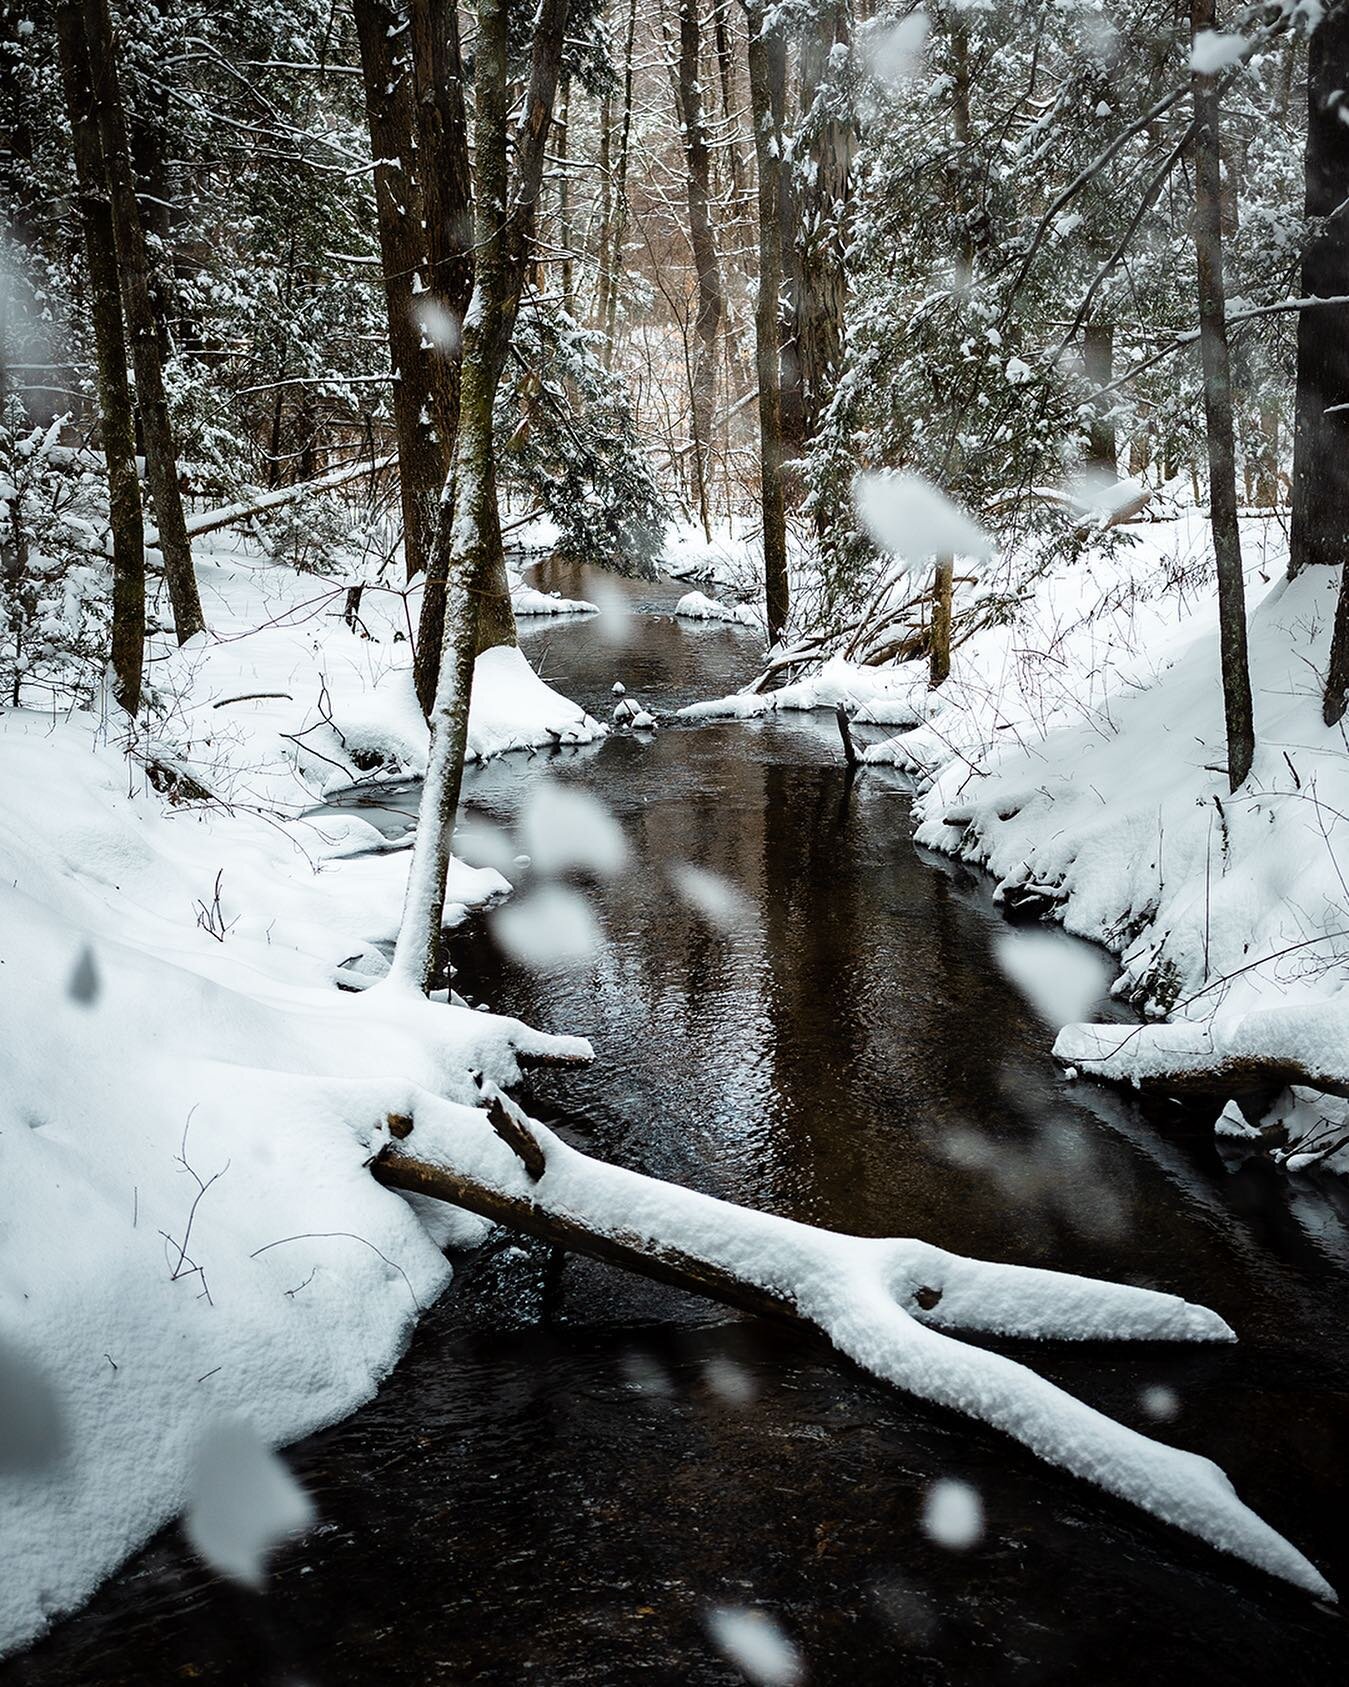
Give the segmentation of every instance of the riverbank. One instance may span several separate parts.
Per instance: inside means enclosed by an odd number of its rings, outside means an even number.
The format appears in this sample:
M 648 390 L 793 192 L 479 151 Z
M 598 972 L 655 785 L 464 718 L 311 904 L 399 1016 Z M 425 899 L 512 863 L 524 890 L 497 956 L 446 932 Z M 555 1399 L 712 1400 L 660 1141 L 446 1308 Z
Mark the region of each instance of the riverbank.
M 38 1648 L 0 1672 L 6 1684 L 313 1679 L 375 1680 L 417 1687 L 448 1669 L 465 1678 L 579 1683 L 648 1674 L 722 1687 L 730 1678 L 706 1628 L 710 1608 L 760 1611 L 790 1638 L 813 1680 L 969 1680 L 1010 1655 L 1028 1677 L 1124 1681 L 1141 1671 L 1256 1683 L 1296 1655 L 1303 1681 L 1339 1681 L 1345 1642 L 1339 1613 L 1109 1499 L 966 1417 L 942 1414 L 697 1300 L 577 1257 L 552 1271 L 546 1246 L 504 1237 L 466 1259 L 375 1401 L 285 1455 L 319 1510 L 318 1527 L 272 1557 L 265 1601 L 240 1595 L 197 1563 L 172 1527 Z M 1104 958 L 1061 932 L 1008 926 L 990 905 L 986 879 L 911 845 L 909 781 L 881 766 L 849 782 L 830 714 L 782 714 L 764 720 L 610 736 L 549 758 L 548 777 L 607 804 L 630 844 L 628 869 L 588 886 L 598 944 L 582 964 L 529 965 L 498 945 L 491 915 L 461 927 L 454 952 L 463 993 L 592 1041 L 593 1067 L 532 1073 L 529 1110 L 589 1154 L 787 1218 L 865 1236 L 912 1234 L 952 1251 L 1174 1291 L 1213 1307 L 1238 1333 L 1237 1343 L 1013 1346 L 1008 1353 L 1120 1423 L 1218 1461 L 1245 1499 L 1312 1556 L 1336 1585 L 1349 1584 L 1343 1533 L 1349 1258 L 1333 1180 L 1276 1180 L 1263 1162 L 1224 1168 L 1209 1140 L 1096 1085 L 1064 1083 L 1047 1056 L 1053 1030 L 1007 956 L 1052 943 L 1069 971 Z M 737 630 L 671 619 L 679 590 L 635 587 L 629 617 L 524 632 L 526 654 L 595 715 L 619 679 L 658 711 L 753 673 L 756 647 Z M 540 761 L 514 755 L 469 769 L 464 805 L 475 826 L 517 834 L 542 779 Z M 982 1535 L 956 1552 L 924 1528 L 932 1489 L 953 1481 L 979 1497 Z M 691 865 L 736 889 L 729 931 L 677 891 Z M 601 584 L 561 565 L 543 571 L 543 586 L 593 598 Z
M 241 1418 L 264 1447 L 284 1444 L 340 1418 L 371 1397 L 402 1352 L 415 1321 L 451 1280 L 441 1245 L 480 1237 L 482 1223 L 442 1208 L 426 1222 L 364 1169 L 411 1085 L 470 1104 L 470 1067 L 504 1084 L 519 1079 L 517 1056 L 584 1046 L 539 1035 L 512 1019 L 365 989 L 382 975 L 400 915 L 408 857 L 361 817 L 310 813 L 324 791 L 380 772 L 416 775 L 425 759 L 425 731 L 401 663 L 404 593 L 368 593 L 357 629 L 342 620 L 345 586 L 268 564 L 227 540 L 197 558 L 212 633 L 181 650 L 151 645 L 156 728 L 128 743 L 115 717 L 0 712 L 0 1160 L 7 1197 L 0 1237 L 0 1446 L 0 1652 L 14 1649 L 89 1595 L 102 1578 L 193 1498 L 203 1442 Z M 517 649 L 481 659 L 470 727 L 473 753 L 600 737 L 599 725 L 540 681 Z M 448 923 L 503 898 L 511 886 L 498 870 L 452 863 Z

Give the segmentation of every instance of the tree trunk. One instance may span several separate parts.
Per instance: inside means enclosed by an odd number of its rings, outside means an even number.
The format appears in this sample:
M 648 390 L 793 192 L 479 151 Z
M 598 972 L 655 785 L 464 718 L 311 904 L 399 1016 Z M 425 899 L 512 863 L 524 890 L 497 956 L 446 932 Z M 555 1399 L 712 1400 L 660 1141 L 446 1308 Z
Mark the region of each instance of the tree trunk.
M 780 138 L 776 127 L 773 91 L 784 82 L 785 52 L 781 38 L 763 31 L 764 14 L 756 3 L 749 10 L 748 49 L 749 79 L 757 165 L 759 274 L 755 308 L 755 338 L 760 434 L 761 499 L 767 627 L 770 644 L 780 640 L 790 609 L 787 561 L 783 467 L 784 451 L 780 384 L 779 295 L 783 233 L 780 221 L 781 202 L 778 185 Z
M 445 492 L 444 475 L 452 470 L 456 450 L 461 396 L 463 324 L 473 289 L 473 193 L 469 159 L 464 70 L 456 7 L 447 0 L 412 0 L 410 11 L 417 129 L 418 179 L 426 228 L 428 294 L 421 295 L 423 310 L 431 405 L 443 463 L 437 504 L 447 495 L 453 509 L 453 485 Z M 416 691 L 424 713 L 429 717 L 434 702 L 444 639 L 446 552 L 431 542 L 435 524 L 428 530 L 428 550 L 414 664 Z M 494 568 L 478 613 L 478 650 L 516 642 L 516 630 L 502 557 Z
M 816 434 L 842 365 L 847 287 L 845 257 L 854 129 L 846 90 L 831 73 L 833 47 L 849 45 L 850 35 L 847 5 L 837 2 L 817 33 L 804 38 L 801 50 L 802 105 L 805 122 L 804 143 L 809 163 L 801 193 L 798 318 L 798 352 L 800 361 L 803 435 L 807 443 Z
M 1230 788 L 1235 791 L 1248 775 L 1254 755 L 1254 728 L 1248 659 L 1243 578 L 1237 512 L 1235 450 L 1224 287 L 1217 76 L 1191 74 L 1196 128 L 1194 151 L 1196 202 L 1194 232 L 1198 276 L 1200 340 L 1203 367 L 1209 470 L 1211 519 L 1218 583 L 1221 662 Z M 1214 28 L 1214 0 L 1191 0 L 1192 33 Z
M 683 133 L 690 240 L 697 281 L 696 348 L 691 380 L 691 434 L 694 487 L 705 536 L 710 539 L 709 481 L 718 340 L 724 309 L 722 284 L 711 211 L 710 152 L 699 73 L 699 0 L 680 0 L 676 94 L 679 119 Z
M 1328 669 L 1323 698 L 1323 719 L 1328 726 L 1337 724 L 1344 715 L 1349 696 L 1349 560 L 1342 569 L 1330 650 Z
M 1115 425 L 1110 413 L 1114 402 L 1107 390 L 1113 380 L 1114 324 L 1109 322 L 1091 322 L 1084 327 L 1082 352 L 1084 373 L 1092 390 L 1093 417 L 1090 426 L 1086 461 L 1090 468 L 1107 473 L 1113 478 L 1117 476 L 1117 446 Z
M 736 111 L 733 91 L 734 67 L 728 22 L 731 0 L 712 0 L 714 39 L 720 87 L 722 119 L 728 131 L 725 143 L 734 222 L 738 224 L 743 220 L 743 202 L 745 191 L 745 170 L 740 151 L 740 128 L 735 121 Z
M 84 238 L 95 349 L 101 437 L 108 477 L 113 565 L 111 656 L 116 701 L 133 719 L 139 709 L 142 682 L 146 617 L 143 511 L 135 455 L 135 434 L 118 279 L 115 239 L 94 102 L 87 38 L 79 0 L 65 0 L 57 9 L 56 20 Z
M 1310 563 L 1342 567 L 1349 556 L 1349 343 L 1349 305 L 1338 304 L 1298 311 L 1294 457 L 1289 571 L 1293 576 Z M 1349 4 L 1337 0 L 1309 34 L 1307 53 L 1307 124 L 1304 159 L 1306 216 L 1311 229 L 1300 269 L 1302 297 L 1332 297 L 1349 293 L 1349 218 L 1342 208 L 1349 195 L 1349 129 L 1344 120 L 1343 91 L 1349 79 Z
M 429 719 L 431 735 L 415 845 L 391 978 L 425 992 L 436 975 L 451 840 L 461 788 L 482 598 L 496 575 L 504 570 L 495 476 L 492 413 L 529 262 L 528 234 L 538 196 L 562 53 L 568 0 L 543 0 L 535 21 L 530 77 L 516 139 L 517 177 L 510 194 L 507 155 L 508 100 L 506 0 L 479 0 L 475 80 L 475 276 L 473 297 L 464 321 L 461 399 L 455 466 L 442 495 L 432 555 L 445 580 L 444 633 L 436 688 Z
M 425 226 L 428 298 L 435 307 L 425 325 L 432 349 L 428 354 L 433 415 L 445 464 L 453 460 L 458 422 L 462 322 L 473 290 L 472 184 L 469 156 L 464 74 L 457 10 L 451 0 L 411 0 L 410 14 L 417 130 L 418 178 Z
M 777 199 L 775 221 L 780 243 L 778 285 L 779 401 L 784 463 L 799 460 L 804 454 L 806 433 L 803 370 L 800 345 L 802 280 L 799 235 L 801 221 L 791 160 L 787 115 L 788 61 L 787 40 L 781 23 L 774 24 L 765 68 L 774 144 L 767 160 Z M 803 488 L 798 474 L 787 475 L 784 468 L 783 493 L 785 502 L 798 503 Z M 764 18 L 771 15 L 765 6 Z
M 133 181 L 126 121 L 117 74 L 113 31 L 107 0 L 83 0 L 83 17 L 104 172 L 114 234 L 121 300 L 134 370 L 148 480 L 179 644 L 203 630 L 205 624 L 191 557 L 179 484 L 176 452 L 160 357 L 160 332 L 152 302 L 145 236 Z
M 424 570 L 439 499 L 451 458 L 444 434 L 444 405 L 438 419 L 432 415 L 434 384 L 431 365 L 434 342 L 424 331 L 420 301 L 430 293 L 430 259 L 422 198 L 416 174 L 416 101 L 410 39 L 395 7 L 387 0 L 352 0 L 360 51 L 367 118 L 374 166 L 374 185 L 393 385 L 392 404 L 398 455 L 406 576 L 410 581 Z
M 952 604 L 954 569 L 954 559 L 950 556 L 937 557 L 933 579 L 929 651 L 929 689 L 935 689 L 941 686 L 949 676 L 951 661 Z
M 571 94 L 570 75 L 562 78 L 555 153 L 559 169 L 558 204 L 558 243 L 562 254 L 559 265 L 560 288 L 564 312 L 574 320 L 578 317 L 575 294 L 574 233 L 572 225 L 569 168 L 570 116 Z
M 612 366 L 620 282 L 624 272 L 624 258 L 628 211 L 627 175 L 634 104 L 634 64 L 637 0 L 629 0 L 625 58 L 623 108 L 617 159 L 613 172 L 612 203 L 612 224 L 607 247 L 607 262 L 601 264 L 600 284 L 601 292 L 600 307 L 597 313 L 602 333 L 602 356 L 606 370 Z

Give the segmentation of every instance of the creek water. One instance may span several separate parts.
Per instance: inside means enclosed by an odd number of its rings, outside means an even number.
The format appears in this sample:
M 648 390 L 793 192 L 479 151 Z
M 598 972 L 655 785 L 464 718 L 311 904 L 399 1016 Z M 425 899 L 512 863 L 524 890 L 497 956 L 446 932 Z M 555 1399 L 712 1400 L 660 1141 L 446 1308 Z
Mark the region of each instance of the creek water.
M 502 1237 L 467 1258 L 375 1402 L 286 1455 L 317 1501 L 320 1526 L 277 1556 L 265 1596 L 238 1591 L 205 1572 L 167 1530 L 49 1639 L 0 1673 L 0 1682 L 734 1683 L 743 1677 L 710 1643 L 706 1615 L 716 1605 L 762 1609 L 796 1643 L 809 1682 L 1341 1682 L 1349 1678 L 1349 1636 L 1343 1616 L 1112 1500 L 966 1419 L 924 1407 L 780 1333 L 584 1259 L 551 1272 L 546 1250 Z M 878 769 L 847 779 L 832 718 L 782 715 L 763 722 L 689 725 L 470 771 L 466 809 L 507 828 L 543 774 L 598 794 L 624 826 L 631 867 L 590 891 L 604 941 L 583 964 L 528 970 L 504 958 L 483 920 L 456 936 L 457 986 L 474 1001 L 595 1042 L 592 1069 L 538 1075 L 528 1102 L 577 1145 L 635 1168 L 810 1222 L 867 1234 L 913 1234 L 957 1251 L 1164 1287 L 1217 1308 L 1239 1332 L 1238 1346 L 996 1344 L 1109 1414 L 1218 1460 L 1249 1502 L 1349 1591 L 1349 1200 L 1340 1184 L 1223 1159 L 1203 1119 L 1061 1079 L 1048 1055 L 1053 1033 L 997 960 L 1010 934 L 981 879 L 913 847 L 904 782 Z M 741 630 L 671 621 L 671 587 L 607 584 L 623 606 L 594 621 L 525 626 L 524 648 L 557 688 L 607 717 L 613 680 L 656 709 L 733 687 L 753 670 L 755 645 Z M 927 1494 L 944 1477 L 968 1484 L 982 1501 L 982 1536 L 963 1552 L 941 1547 L 921 1526 Z M 747 918 L 722 933 L 671 889 L 681 863 L 713 871 L 745 897 Z M 538 584 L 593 596 L 595 580 L 548 564 Z M 414 793 L 369 812 L 393 832 L 410 825 Z

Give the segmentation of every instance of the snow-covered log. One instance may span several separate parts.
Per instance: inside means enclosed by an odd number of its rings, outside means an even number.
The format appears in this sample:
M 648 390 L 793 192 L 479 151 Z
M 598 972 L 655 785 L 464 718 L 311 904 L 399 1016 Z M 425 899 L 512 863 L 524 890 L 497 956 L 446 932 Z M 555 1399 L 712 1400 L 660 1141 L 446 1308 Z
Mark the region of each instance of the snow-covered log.
M 1055 1058 L 1090 1075 L 1154 1092 L 1227 1099 L 1272 1092 L 1294 1084 L 1349 1098 L 1349 1006 L 1333 1001 L 1300 1003 L 1217 1017 L 1211 1022 L 1180 1020 L 1164 1024 L 1131 1026 L 1079 1023 L 1063 1027 L 1054 1046 Z
M 1043 1458 L 1240 1558 L 1322 1597 L 1335 1596 L 1315 1567 L 1240 1501 L 1222 1470 L 1200 1456 L 1156 1442 L 1106 1417 L 1008 1357 L 950 1339 L 942 1330 L 1053 1339 L 1233 1340 L 1233 1332 L 1217 1314 L 1168 1294 L 1048 1271 L 967 1259 L 915 1240 L 855 1238 L 749 1209 L 589 1158 L 507 1102 L 513 1128 L 527 1130 L 539 1152 L 529 1165 L 484 1112 L 418 1093 L 392 1130 L 381 1129 L 371 1171 L 385 1186 L 446 1201 L 559 1247 L 596 1257 L 746 1310 L 809 1326 L 869 1373 L 929 1402 L 964 1413 L 1009 1434 Z
M 309 495 L 315 495 L 333 490 L 367 475 L 374 476 L 392 466 L 397 460 L 392 454 L 373 461 L 366 459 L 333 470 L 311 481 L 301 482 L 259 493 L 255 496 L 235 503 L 210 509 L 187 519 L 186 527 L 189 538 L 197 539 L 224 528 L 240 524 Z

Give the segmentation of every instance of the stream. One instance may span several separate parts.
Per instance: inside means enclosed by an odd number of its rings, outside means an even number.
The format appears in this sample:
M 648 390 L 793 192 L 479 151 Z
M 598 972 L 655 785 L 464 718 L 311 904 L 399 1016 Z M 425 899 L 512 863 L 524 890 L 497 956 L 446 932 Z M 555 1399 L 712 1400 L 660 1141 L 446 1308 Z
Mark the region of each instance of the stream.
M 1341 1614 L 1109 1498 L 969 1420 L 923 1406 L 777 1331 L 583 1258 L 550 1272 L 547 1249 L 501 1237 L 466 1259 L 377 1400 L 286 1454 L 318 1505 L 319 1527 L 277 1556 L 265 1596 L 230 1587 L 201 1568 L 167 1530 L 50 1638 L 0 1671 L 3 1685 L 45 1683 L 734 1683 L 744 1679 L 708 1640 L 710 1607 L 761 1608 L 799 1648 L 810 1683 L 1347 1681 L 1349 1630 Z M 1276 1176 L 1264 1162 L 1225 1160 L 1203 1119 L 1061 1078 L 1049 1056 L 1053 1032 L 998 965 L 998 943 L 1016 941 L 982 877 L 913 847 L 906 783 L 883 768 L 847 778 L 832 716 L 788 716 L 615 734 L 596 746 L 475 767 L 464 784 L 468 812 L 507 827 L 542 771 L 600 796 L 627 832 L 630 869 L 592 889 L 604 941 L 584 963 L 529 971 L 505 958 L 482 920 L 455 938 L 456 985 L 471 1000 L 595 1043 L 593 1068 L 537 1074 L 528 1104 L 576 1145 L 634 1168 L 815 1224 L 875 1235 L 914 1235 L 959 1252 L 1164 1287 L 1216 1308 L 1239 1332 L 1237 1347 L 995 1344 L 1114 1417 L 1214 1458 L 1245 1499 L 1349 1592 L 1349 1192 L 1332 1178 Z M 677 585 L 615 582 L 549 563 L 534 583 L 611 604 L 602 618 L 521 625 L 524 648 L 552 685 L 607 720 L 614 680 L 656 711 L 731 689 L 753 673 L 756 644 L 742 629 L 672 621 Z M 969 1484 L 983 1501 L 983 1536 L 964 1552 L 938 1545 L 921 1527 L 926 1494 L 942 1477 Z M 715 872 L 746 898 L 746 918 L 719 931 L 671 888 L 681 863 Z M 416 792 L 370 814 L 393 833 L 409 826 Z

